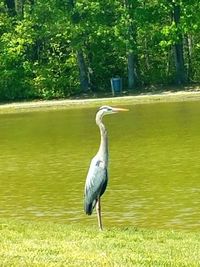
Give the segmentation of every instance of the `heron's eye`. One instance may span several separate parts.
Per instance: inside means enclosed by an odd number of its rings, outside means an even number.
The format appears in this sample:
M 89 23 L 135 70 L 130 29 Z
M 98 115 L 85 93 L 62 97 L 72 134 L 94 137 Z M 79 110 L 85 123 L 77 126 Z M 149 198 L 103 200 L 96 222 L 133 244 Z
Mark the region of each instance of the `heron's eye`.
M 108 106 L 103 106 L 99 108 L 99 112 L 101 110 L 109 111 L 112 111 L 112 109 Z

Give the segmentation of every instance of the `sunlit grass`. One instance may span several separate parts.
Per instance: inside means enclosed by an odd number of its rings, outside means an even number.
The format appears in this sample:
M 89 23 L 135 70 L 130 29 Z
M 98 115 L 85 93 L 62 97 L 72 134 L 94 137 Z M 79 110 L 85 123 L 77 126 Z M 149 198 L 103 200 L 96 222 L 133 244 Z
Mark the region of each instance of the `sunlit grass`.
M 131 228 L 112 228 L 99 232 L 95 227 L 91 228 L 79 225 L 66 225 L 45 223 L 25 222 L 9 220 L 0 222 L 0 266 L 90 266 L 199 266 L 200 260 L 200 233 L 187 233 L 181 232 L 153 230 Z

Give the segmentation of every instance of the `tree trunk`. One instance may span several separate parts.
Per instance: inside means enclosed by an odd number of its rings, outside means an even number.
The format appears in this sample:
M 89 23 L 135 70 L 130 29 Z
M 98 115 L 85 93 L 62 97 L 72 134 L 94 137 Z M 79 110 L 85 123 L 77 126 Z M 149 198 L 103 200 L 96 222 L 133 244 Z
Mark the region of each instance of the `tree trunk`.
M 15 10 L 18 16 L 22 17 L 23 15 L 24 0 L 14 0 L 15 2 Z
M 180 85 L 180 84 L 184 84 L 186 82 L 186 78 L 184 62 L 183 45 L 183 40 L 182 35 L 179 31 L 178 28 L 180 21 L 180 14 L 181 12 L 180 5 L 178 5 L 173 2 L 173 6 L 172 17 L 173 21 L 174 21 L 177 28 L 178 42 L 177 40 L 174 46 L 175 58 L 176 76 L 176 83 Z
M 167 77 L 171 77 L 171 73 L 174 65 L 174 61 L 173 59 L 174 55 L 173 46 L 170 45 L 168 48 L 167 64 L 166 65 L 166 75 Z
M 128 35 L 127 37 L 128 41 L 127 50 L 128 56 L 127 60 L 128 78 L 128 89 L 130 90 L 134 90 L 137 84 L 138 80 L 138 66 L 137 47 L 137 27 L 135 23 L 131 21 L 130 20 L 127 30 Z M 135 3 L 136 6 L 130 1 L 129 0 L 125 0 L 124 2 L 124 6 L 125 8 L 128 12 L 128 14 L 131 14 L 133 9 L 138 5 Z
M 15 16 L 16 14 L 15 5 L 15 1 L 13 0 L 5 0 L 6 5 L 8 10 L 8 14 L 11 16 Z
M 131 51 L 129 51 L 128 56 L 128 86 L 129 90 L 133 90 L 136 86 L 137 82 L 137 77 L 136 66 L 136 62 L 134 53 Z
M 12 16 L 13 16 L 17 15 L 22 17 L 23 15 L 24 0 L 5 0 L 6 5 L 8 10 L 8 13 Z
M 87 92 L 89 90 L 89 86 L 88 73 L 86 66 L 84 55 L 82 50 L 79 50 L 77 53 L 77 60 L 79 68 L 80 82 L 80 86 L 83 92 Z
M 88 69 L 86 65 L 84 56 L 83 52 L 79 47 L 77 50 L 77 60 L 79 71 L 80 89 L 81 87 L 82 92 L 87 92 L 89 89 L 89 76 Z M 71 11 L 75 10 L 74 9 L 76 4 L 76 0 L 68 0 L 68 6 Z M 71 19 L 72 17 L 72 22 L 75 24 L 79 22 L 75 21 L 74 21 L 73 17 L 73 13 L 72 11 Z
M 176 74 L 176 83 L 180 85 L 180 84 L 184 84 L 186 81 L 185 69 L 184 64 L 183 50 L 183 46 L 182 42 L 178 44 L 176 44 L 174 45 L 175 53 L 175 58 Z
M 192 37 L 189 35 L 188 34 L 185 38 L 187 54 L 187 77 L 188 81 L 192 81 L 193 76 L 192 61 Z

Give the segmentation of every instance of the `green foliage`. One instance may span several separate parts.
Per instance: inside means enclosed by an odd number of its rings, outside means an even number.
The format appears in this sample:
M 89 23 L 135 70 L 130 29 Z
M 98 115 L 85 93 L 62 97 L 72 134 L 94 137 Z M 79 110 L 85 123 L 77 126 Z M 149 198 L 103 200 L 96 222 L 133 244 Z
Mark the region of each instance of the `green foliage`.
M 184 47 L 185 66 L 190 81 L 200 82 L 200 70 L 199 56 L 200 36 L 199 32 L 200 24 L 200 7 L 197 0 L 187 1 L 172 1 L 160 0 L 148 1 L 140 0 L 134 1 L 104 0 L 86 1 L 80 0 L 72 1 L 54 0 L 47 1 L 41 0 L 33 1 L 24 1 L 22 16 L 16 6 L 15 12 L 10 11 L 6 1 L 0 0 L 0 100 L 7 100 L 37 98 L 47 99 L 68 97 L 73 94 L 80 93 L 80 87 L 79 70 L 77 62 L 77 54 L 79 50 L 83 51 L 86 69 L 91 89 L 97 91 L 110 91 L 110 78 L 114 76 L 122 76 L 126 87 L 127 73 L 127 55 L 131 50 L 137 59 L 137 71 L 141 85 L 162 84 L 172 84 L 175 78 L 175 64 L 173 46 L 183 39 Z M 174 6 L 179 4 L 181 12 L 181 19 L 177 26 L 171 16 Z

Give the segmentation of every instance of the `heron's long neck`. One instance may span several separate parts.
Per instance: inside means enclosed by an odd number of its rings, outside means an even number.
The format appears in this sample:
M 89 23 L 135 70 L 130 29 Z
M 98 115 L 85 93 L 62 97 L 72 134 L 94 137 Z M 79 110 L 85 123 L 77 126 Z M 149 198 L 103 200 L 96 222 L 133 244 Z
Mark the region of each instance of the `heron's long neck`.
M 107 133 L 106 129 L 104 125 L 100 119 L 97 119 L 96 122 L 99 127 L 100 131 L 101 141 L 100 140 L 100 145 L 98 153 L 99 154 L 101 155 L 106 158 L 103 159 L 106 161 L 108 160 L 108 142 Z

